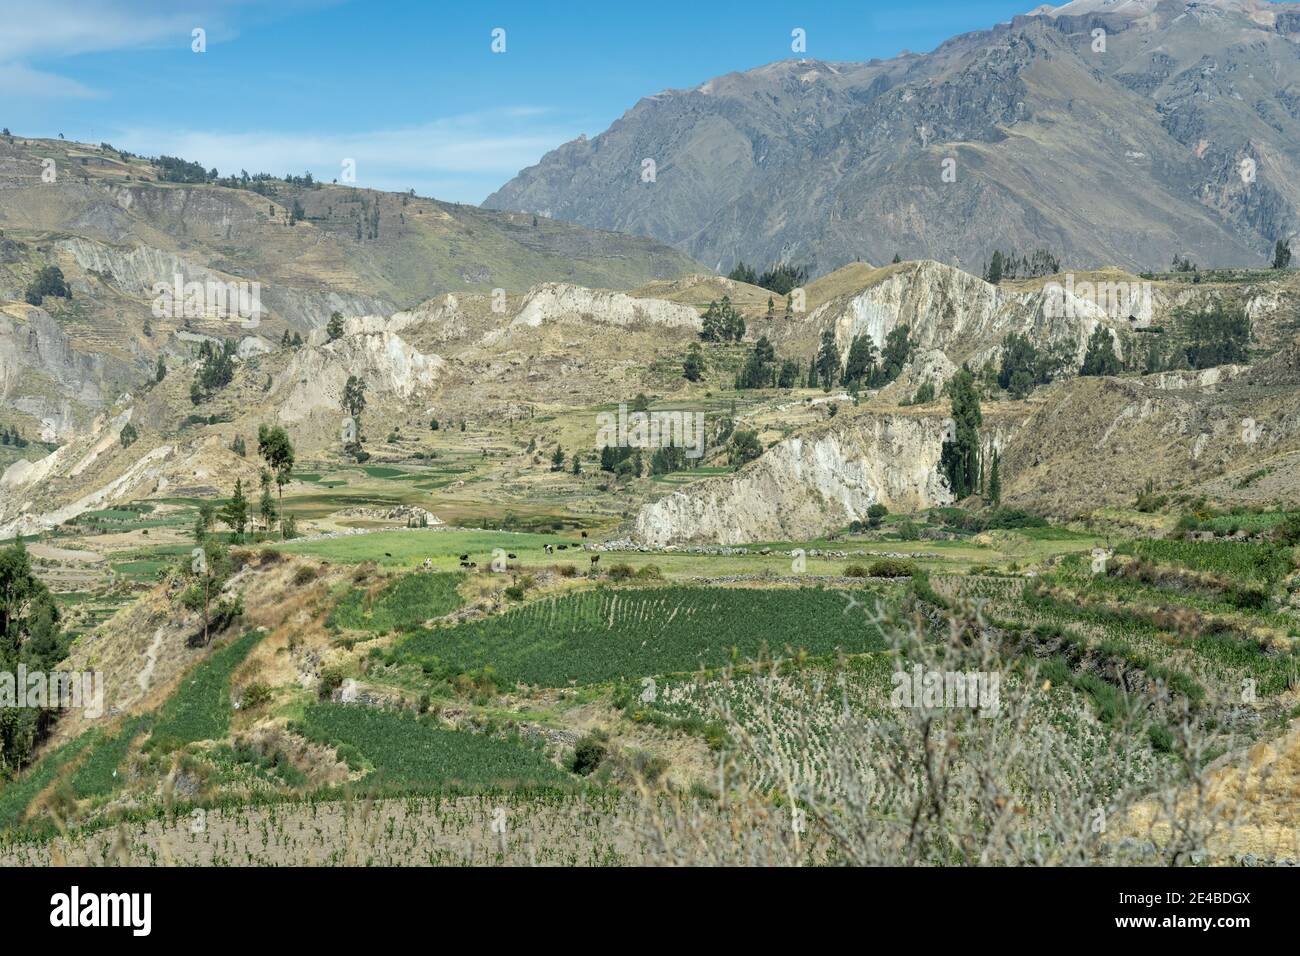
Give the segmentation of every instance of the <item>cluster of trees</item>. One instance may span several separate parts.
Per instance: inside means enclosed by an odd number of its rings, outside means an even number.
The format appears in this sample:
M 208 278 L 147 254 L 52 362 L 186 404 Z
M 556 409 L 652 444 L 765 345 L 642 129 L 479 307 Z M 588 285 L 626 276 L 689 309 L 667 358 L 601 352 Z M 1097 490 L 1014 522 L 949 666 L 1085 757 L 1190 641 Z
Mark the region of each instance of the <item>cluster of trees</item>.
M 25 291 L 25 300 L 29 305 L 40 306 L 46 296 L 50 296 L 71 299 L 72 293 L 60 268 L 50 265 L 42 268 L 28 285 Z
M 192 403 L 196 405 L 208 399 L 217 391 L 232 381 L 234 373 L 234 357 L 236 350 L 236 342 L 227 338 L 218 346 L 206 340 L 200 344 L 199 351 L 200 365 L 191 386 L 190 395 Z
M 641 449 L 636 448 L 607 445 L 601 448 L 599 466 L 601 470 L 621 477 L 639 477 L 643 470 L 644 464 Z
M 1217 302 L 1200 311 L 1183 310 L 1175 314 L 1176 334 L 1159 333 L 1142 336 L 1145 347 L 1135 342 L 1126 361 L 1118 355 L 1115 331 L 1099 323 L 1090 335 L 1082 364 L 1078 369 L 1079 376 L 1114 376 L 1128 370 L 1140 371 L 1145 374 L 1176 370 L 1198 370 L 1225 364 L 1239 364 L 1248 362 L 1251 324 L 1243 309 L 1234 305 Z M 1003 341 L 998 365 L 994 373 L 986 366 L 979 376 L 986 394 L 991 394 L 995 384 L 1014 398 L 1024 398 L 1037 386 L 1047 384 L 1073 368 L 1075 359 L 1069 343 L 1062 342 L 1045 349 L 1038 348 L 1024 335 L 1012 332 Z
M 728 275 L 729 279 L 759 286 L 780 295 L 787 295 L 795 288 L 802 286 L 807 280 L 809 273 L 809 267 L 780 263 L 775 265 L 760 274 L 742 261 Z
M 799 380 L 799 363 L 791 359 L 779 360 L 774 348 L 766 336 L 762 336 L 751 350 L 735 382 L 736 389 L 752 389 L 772 387 L 785 388 L 794 388 Z
M 701 340 L 712 342 L 739 342 L 743 339 L 746 329 L 746 324 L 742 314 L 731 302 L 728 296 L 724 296 L 720 302 L 711 302 L 702 319 Z
M 1004 279 L 1022 279 L 1057 274 L 1060 270 L 1060 262 L 1048 249 L 1039 249 L 1028 255 L 1017 256 L 1015 252 L 1004 253 L 996 249 L 984 269 L 984 280 L 992 284 L 997 284 Z
M 828 328 L 823 331 L 819 348 L 809 365 L 806 387 L 812 388 L 820 386 L 827 391 L 837 382 L 852 390 L 862 387 L 881 388 L 898 378 L 916 346 L 910 337 L 910 326 L 902 323 L 887 334 L 884 346 L 878 353 L 873 339 L 865 333 L 854 337 L 841 371 L 841 357 L 833 329 Z
M 286 348 L 302 348 L 304 341 L 300 334 L 295 330 L 291 335 L 290 330 L 286 329 L 283 334 L 280 343 L 281 347 Z
M 1080 376 L 1108 376 L 1120 374 L 1121 362 L 1115 350 L 1113 332 L 1099 323 L 1089 338 L 1084 360 L 1079 372 Z
M 551 472 L 561 472 L 565 470 L 565 461 L 570 460 L 570 472 L 576 476 L 582 474 L 581 453 L 575 451 L 571 458 L 567 458 L 562 446 L 557 445 L 551 459 Z
M 295 450 L 284 427 L 261 424 L 258 433 L 258 453 L 265 465 L 259 470 L 260 497 L 256 509 L 262 523 L 262 530 L 269 533 L 278 520 L 282 538 L 293 537 L 294 523 L 292 517 L 283 514 L 283 487 L 291 481 L 295 460 Z M 234 541 L 240 540 L 250 528 L 256 530 L 253 507 L 244 489 L 242 479 L 237 477 L 231 497 L 218 508 L 207 502 L 201 503 L 194 533 L 197 542 L 203 543 L 214 522 L 219 521 L 227 525 Z M 238 452 L 242 454 L 243 440 L 238 438 L 239 446 Z M 278 490 L 278 496 L 272 494 L 272 486 Z
M 20 448 L 27 447 L 29 443 L 27 439 L 22 436 L 16 427 L 0 426 L 0 445 L 6 445 Z
M 901 373 L 916 346 L 910 338 L 910 327 L 906 324 L 899 324 L 887 334 L 883 349 L 878 354 L 872 338 L 866 334 L 860 334 L 852 341 L 842 375 L 842 384 L 849 388 L 880 388 L 894 381 Z M 827 379 L 826 387 L 832 383 Z
M 128 422 L 119 433 L 119 439 L 120 443 L 123 448 L 128 448 L 138 440 L 138 432 L 135 426 Z
M 1069 345 L 1061 342 L 1048 349 L 1039 350 L 1026 336 L 1011 332 L 1003 341 L 997 376 L 997 384 L 1015 398 L 1024 398 L 1036 386 L 1050 383 L 1075 361 Z
M 158 177 L 160 181 L 177 183 L 200 184 L 216 181 L 218 177 L 217 169 L 205 170 L 201 164 L 176 157 L 164 155 L 150 161 L 158 170 Z
M 834 329 L 828 327 L 823 331 L 819 348 L 810 364 L 806 387 L 815 388 L 820 383 L 824 383 L 824 388 L 829 392 L 840 369 L 840 353 L 835 341 Z
M 1251 328 L 1250 321 L 1243 309 L 1218 302 L 1200 312 L 1178 312 L 1177 317 L 1184 342 L 1184 352 L 1188 365 L 1193 369 L 1202 369 L 1225 364 L 1247 362 Z
M 1141 370 L 1146 374 L 1174 370 L 1203 369 L 1225 364 L 1239 364 L 1248 362 L 1251 325 L 1249 318 L 1241 307 L 1218 302 L 1200 311 L 1180 310 L 1175 313 L 1176 334 L 1151 336 L 1147 340 Z
M 68 654 L 69 642 L 63 632 L 57 604 L 47 587 L 33 573 L 28 553 L 20 538 L 15 544 L 0 551 L 0 672 L 16 673 L 19 664 L 25 665 L 29 672 L 51 673 Z M 57 712 L 49 709 L 24 707 L 0 707 L 0 777 L 12 775 L 30 761 L 34 750 L 47 734 Z

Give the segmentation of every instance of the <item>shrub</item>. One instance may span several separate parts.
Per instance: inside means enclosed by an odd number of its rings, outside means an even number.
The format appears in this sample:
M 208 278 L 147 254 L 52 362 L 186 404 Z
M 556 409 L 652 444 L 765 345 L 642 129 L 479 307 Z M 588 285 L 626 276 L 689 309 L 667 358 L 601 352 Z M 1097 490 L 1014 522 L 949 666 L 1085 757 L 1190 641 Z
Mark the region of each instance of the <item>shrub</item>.
M 342 686 L 344 675 L 342 668 L 337 666 L 331 666 L 323 669 L 321 673 L 319 687 L 319 695 L 322 700 L 329 699 L 335 690 Z
M 39 271 L 27 288 L 25 294 L 26 303 L 36 306 L 40 306 L 46 296 L 62 297 L 68 299 L 72 298 L 71 292 L 60 269 L 55 266 L 46 266 Z
M 843 575 L 847 577 L 858 578 L 863 578 L 871 576 L 865 566 L 858 564 L 853 564 L 844 569 Z
M 625 563 L 620 563 L 609 568 L 608 575 L 611 580 L 618 581 L 625 581 L 630 580 L 634 577 L 636 573 L 632 567 Z
M 273 694 L 269 685 L 260 681 L 252 683 L 246 687 L 241 697 L 241 709 L 248 710 L 255 708 L 269 701 Z
M 578 741 L 568 767 L 574 773 L 581 776 L 587 776 L 596 770 L 606 757 L 607 751 L 602 739 L 593 734 L 588 734 Z
M 872 563 L 867 570 L 868 576 L 889 578 L 912 577 L 917 571 L 916 565 L 910 561 L 899 559 L 881 559 Z

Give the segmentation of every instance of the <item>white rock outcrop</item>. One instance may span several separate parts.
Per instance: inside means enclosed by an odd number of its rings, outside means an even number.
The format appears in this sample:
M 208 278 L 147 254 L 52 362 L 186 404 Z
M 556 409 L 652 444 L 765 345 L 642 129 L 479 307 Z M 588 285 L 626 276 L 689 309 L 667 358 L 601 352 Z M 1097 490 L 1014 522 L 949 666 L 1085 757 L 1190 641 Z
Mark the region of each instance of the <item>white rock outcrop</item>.
M 740 544 L 764 541 L 805 540 L 865 518 L 868 507 L 879 502 L 892 510 L 915 511 L 954 500 L 938 468 L 947 419 L 937 416 L 924 417 L 897 415 L 863 415 L 818 434 L 792 437 L 782 441 L 734 475 L 704 480 L 641 508 L 631 536 L 637 543 L 656 548 L 672 544 Z

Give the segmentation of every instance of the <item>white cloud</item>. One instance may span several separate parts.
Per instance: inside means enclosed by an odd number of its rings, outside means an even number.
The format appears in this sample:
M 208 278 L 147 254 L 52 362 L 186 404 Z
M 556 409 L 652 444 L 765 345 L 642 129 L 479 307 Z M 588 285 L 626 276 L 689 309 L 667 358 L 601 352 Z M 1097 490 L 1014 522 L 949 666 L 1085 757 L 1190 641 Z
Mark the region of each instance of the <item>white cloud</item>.
M 256 0 L 189 0 L 161 3 L 156 0 L 0 0 L 0 72 L 0 76 L 12 75 L 27 84 L 17 92 L 33 91 L 31 95 L 81 97 L 92 95 L 92 91 L 72 80 L 29 67 L 32 62 L 119 50 L 173 45 L 189 49 L 192 29 L 204 28 L 209 45 L 237 36 L 234 21 L 235 13 L 258 14 Z M 318 5 L 331 0 L 295 0 L 283 3 L 276 12 L 282 14 L 295 6 Z
M 22 0 L 0 0 L 0 22 L 5 23 L 0 35 L 0 61 L 28 60 L 48 56 L 61 57 L 151 45 L 172 38 L 188 46 L 190 30 L 198 25 L 213 30 L 225 30 L 225 12 L 234 4 L 217 2 L 163 5 L 145 0 L 43 0 L 38 5 Z
M 8 96 L 28 98 L 90 98 L 102 95 L 78 82 L 55 74 L 39 71 L 17 63 L 0 63 L 0 87 Z
M 404 127 L 351 133 L 288 133 L 277 131 L 232 131 L 156 128 L 126 129 L 112 133 L 112 141 L 123 148 L 147 155 L 173 154 L 227 174 L 267 172 L 276 175 L 309 171 L 326 183 L 340 176 L 344 159 L 354 159 L 358 186 L 396 190 L 414 188 L 423 195 L 476 203 L 523 167 L 536 163 L 545 152 L 576 136 L 578 131 L 559 124 L 549 109 L 515 106 Z

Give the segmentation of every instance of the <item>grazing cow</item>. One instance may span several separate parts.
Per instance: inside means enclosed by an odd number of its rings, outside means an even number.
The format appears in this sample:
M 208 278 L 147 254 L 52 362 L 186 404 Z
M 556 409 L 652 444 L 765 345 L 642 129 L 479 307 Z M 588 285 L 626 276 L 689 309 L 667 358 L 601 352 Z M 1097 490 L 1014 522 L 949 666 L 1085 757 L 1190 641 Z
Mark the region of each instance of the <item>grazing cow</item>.
M 470 562 L 469 565 L 470 568 L 473 569 L 477 568 L 477 563 L 475 562 Z
M 581 533 L 581 537 L 583 538 L 587 538 L 588 537 L 588 533 L 586 531 L 582 531 Z
M 567 544 L 561 544 L 557 546 L 559 551 L 560 550 L 567 550 L 568 546 Z
M 392 557 L 391 553 L 385 551 L 384 555 L 385 557 L 390 558 Z
M 464 561 L 468 561 L 469 559 L 469 554 L 463 554 L 459 556 L 459 560 Z
M 507 555 L 508 559 L 512 559 L 512 560 L 517 558 L 517 555 L 513 553 L 508 553 Z
M 598 563 L 600 559 L 600 555 L 595 555 L 590 558 L 591 565 L 594 567 Z
M 549 554 L 553 554 L 554 550 L 553 546 L 549 544 L 545 544 L 544 549 L 545 553 Z

